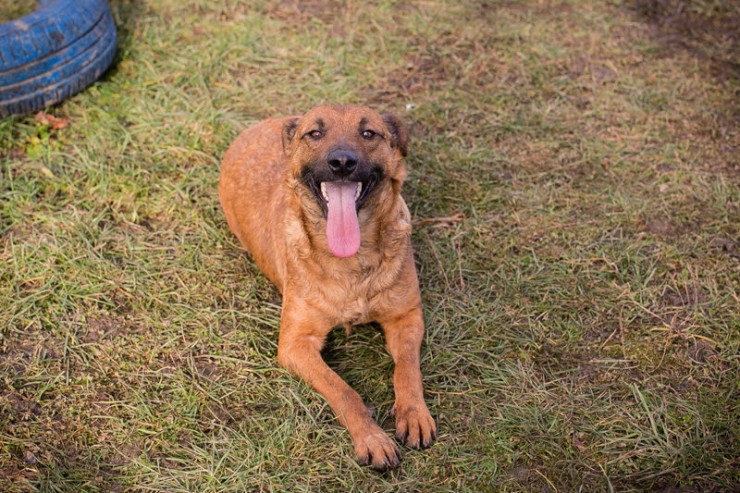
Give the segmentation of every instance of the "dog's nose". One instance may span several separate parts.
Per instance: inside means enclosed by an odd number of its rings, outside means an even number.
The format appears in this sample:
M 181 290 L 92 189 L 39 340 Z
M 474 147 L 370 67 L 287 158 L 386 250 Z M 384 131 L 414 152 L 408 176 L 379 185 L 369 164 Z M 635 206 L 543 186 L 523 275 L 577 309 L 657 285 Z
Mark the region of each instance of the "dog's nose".
M 330 152 L 327 158 L 328 164 L 329 167 L 334 174 L 341 177 L 345 177 L 351 174 L 356 168 L 358 163 L 356 155 L 351 151 L 339 149 L 341 150 L 335 150 Z

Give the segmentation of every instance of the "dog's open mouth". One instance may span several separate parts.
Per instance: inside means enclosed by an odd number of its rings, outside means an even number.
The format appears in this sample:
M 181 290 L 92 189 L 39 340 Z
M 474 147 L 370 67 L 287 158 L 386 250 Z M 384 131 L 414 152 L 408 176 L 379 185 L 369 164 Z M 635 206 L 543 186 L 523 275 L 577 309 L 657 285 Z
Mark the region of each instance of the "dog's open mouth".
M 330 250 L 335 256 L 343 258 L 350 257 L 356 254 L 359 249 L 361 241 L 358 212 L 377 182 L 377 175 L 371 174 L 366 181 L 325 181 L 319 182 L 311 178 L 307 180 L 310 188 L 316 197 L 326 216 L 326 230 L 327 240 Z

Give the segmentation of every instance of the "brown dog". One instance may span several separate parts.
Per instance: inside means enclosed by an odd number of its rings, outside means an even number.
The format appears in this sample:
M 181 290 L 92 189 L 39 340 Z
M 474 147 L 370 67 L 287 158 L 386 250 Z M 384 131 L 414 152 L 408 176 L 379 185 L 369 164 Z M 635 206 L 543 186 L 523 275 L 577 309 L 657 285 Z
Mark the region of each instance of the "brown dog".
M 435 424 L 424 401 L 419 361 L 424 328 L 418 284 L 410 240 L 410 214 L 399 192 L 406 174 L 403 158 L 407 154 L 408 137 L 405 127 L 394 115 L 381 116 L 369 108 L 357 106 L 319 106 L 301 117 L 268 119 L 244 131 L 229 149 L 222 164 L 219 195 L 229 226 L 263 272 L 274 282 L 284 296 L 277 356 L 278 363 L 309 384 L 325 397 L 341 423 L 348 428 L 360 463 L 382 470 L 398 465 L 400 457 L 396 444 L 373 420 L 359 395 L 324 363 L 320 353 L 329 332 L 336 326 L 350 326 L 376 321 L 381 324 L 394 364 L 396 439 L 412 448 L 426 448 L 435 440 Z

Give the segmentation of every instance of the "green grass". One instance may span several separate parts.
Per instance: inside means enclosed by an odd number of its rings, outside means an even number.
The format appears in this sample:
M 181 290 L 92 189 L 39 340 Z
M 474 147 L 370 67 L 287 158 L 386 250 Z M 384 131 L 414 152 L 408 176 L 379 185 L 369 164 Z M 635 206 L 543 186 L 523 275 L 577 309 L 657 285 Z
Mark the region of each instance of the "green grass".
M 0 23 L 3 23 L 18 19 L 31 13 L 38 8 L 38 2 L 35 0 L 15 0 L 11 1 L 7 0 L 3 0 L 0 4 Z
M 737 32 L 721 29 L 739 17 L 734 2 L 693 0 L 686 11 L 676 2 L 503 1 L 451 2 L 290 2 L 112 0 L 111 5 L 120 31 L 116 66 L 92 88 L 47 111 L 71 124 L 57 131 L 29 116 L 0 120 L 0 490 L 9 492 L 476 491 L 610 491 L 717 492 L 738 490 L 740 223 Z M 418 225 L 414 234 L 427 326 L 422 365 L 429 406 L 438 423 L 439 441 L 427 452 L 406 451 L 401 469 L 382 475 L 356 465 L 349 438 L 321 397 L 277 367 L 275 357 L 280 311 L 279 295 L 242 252 L 220 212 L 216 191 L 220 158 L 241 129 L 267 116 L 299 113 L 326 101 L 361 103 L 398 114 L 414 128 L 405 195 Z M 392 364 L 377 330 L 333 333 L 325 358 L 376 410 L 380 425 L 392 431 Z M 455 221 L 423 221 L 460 214 Z

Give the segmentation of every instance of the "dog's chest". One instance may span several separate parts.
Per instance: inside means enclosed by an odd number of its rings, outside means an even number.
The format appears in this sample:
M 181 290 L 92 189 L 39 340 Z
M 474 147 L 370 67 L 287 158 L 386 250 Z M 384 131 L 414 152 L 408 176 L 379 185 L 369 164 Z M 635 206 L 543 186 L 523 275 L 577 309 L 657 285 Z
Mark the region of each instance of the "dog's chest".
M 377 319 L 380 314 L 388 309 L 387 305 L 392 289 L 392 283 L 389 278 L 389 271 L 385 269 L 375 269 L 358 273 L 331 276 L 324 285 L 322 300 L 325 312 L 333 314 L 335 325 L 347 327 L 371 322 Z
M 334 291 L 337 296 L 333 304 L 336 311 L 338 325 L 356 325 L 370 322 L 375 319 L 378 311 L 382 309 L 379 296 L 385 288 L 379 281 L 378 276 L 371 275 L 363 278 L 359 276 L 355 279 L 347 279 L 340 283 Z
M 349 327 L 370 322 L 372 318 L 370 314 L 371 312 L 369 300 L 365 299 L 354 299 L 352 302 L 345 306 L 339 315 L 340 320 L 338 325 Z

